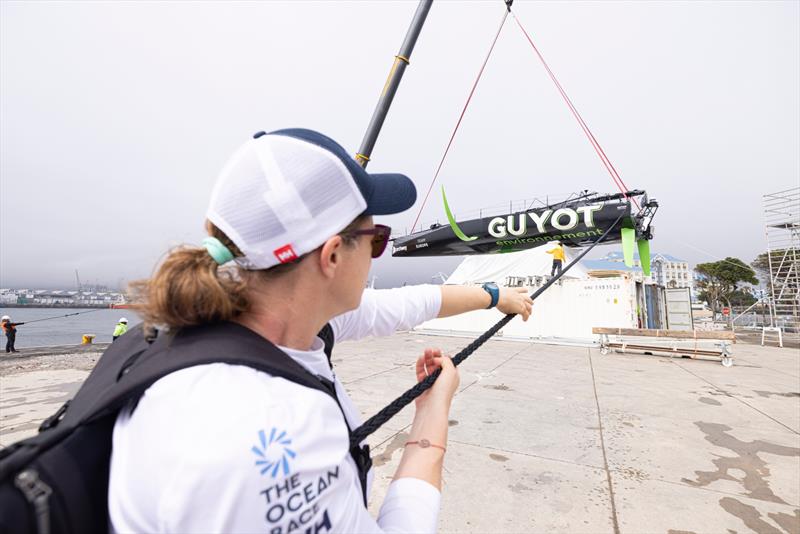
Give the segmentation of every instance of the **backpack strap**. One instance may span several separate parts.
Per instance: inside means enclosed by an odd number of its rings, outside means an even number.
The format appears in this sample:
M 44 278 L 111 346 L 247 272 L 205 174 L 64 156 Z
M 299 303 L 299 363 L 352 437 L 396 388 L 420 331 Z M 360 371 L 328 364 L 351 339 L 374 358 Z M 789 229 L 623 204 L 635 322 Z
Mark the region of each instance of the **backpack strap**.
M 353 443 L 353 430 L 348 423 L 347 418 L 336 394 L 335 383 L 322 377 L 318 377 L 329 390 L 331 395 L 335 398 L 341 410 L 351 438 L 351 447 L 349 452 L 357 467 L 362 488 L 363 500 L 366 508 L 368 504 L 367 499 L 367 479 L 368 473 L 372 466 L 369 444 L 362 445 L 358 442 Z M 333 371 L 332 356 L 332 351 L 334 346 L 335 340 L 334 332 L 330 323 L 326 323 L 317 335 L 324 343 L 324 351 L 328 359 L 329 366 Z
M 331 362 L 332 355 L 332 351 L 334 346 L 335 340 L 334 332 L 330 323 L 326 323 L 317 335 L 324 343 L 324 352 L 328 359 L 329 366 L 333 369 L 332 360 Z
M 373 464 L 370 453 L 370 448 L 368 444 L 361 445 L 360 442 L 353 443 L 353 430 L 350 426 L 343 408 L 337 396 L 334 382 L 323 377 L 318 377 L 336 402 L 340 409 L 350 438 L 350 447 L 349 452 L 356 465 L 362 489 L 362 496 L 365 507 L 368 507 L 367 483 L 368 473 Z
M 121 368 L 114 391 L 103 403 L 118 408 L 129 399 L 138 397 L 157 380 L 171 373 L 185 368 L 212 363 L 223 363 L 248 366 L 277 377 L 281 377 L 306 387 L 330 394 L 318 378 L 262 336 L 243 326 L 231 321 L 217 324 L 182 329 L 172 336 L 162 335 L 152 344 L 151 349 L 144 352 L 131 365 Z

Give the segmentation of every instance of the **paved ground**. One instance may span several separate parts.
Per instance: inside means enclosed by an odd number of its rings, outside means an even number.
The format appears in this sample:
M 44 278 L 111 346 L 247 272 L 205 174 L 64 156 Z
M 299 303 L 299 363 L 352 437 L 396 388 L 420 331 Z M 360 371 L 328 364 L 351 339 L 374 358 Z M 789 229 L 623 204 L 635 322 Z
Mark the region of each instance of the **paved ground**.
M 737 340 L 747 343 L 756 344 L 761 344 L 762 330 L 754 329 L 736 328 L 736 332 Z M 800 349 L 800 333 L 782 332 L 782 340 L 785 348 L 789 348 Z M 778 337 L 777 333 L 771 332 L 765 336 L 765 343 L 774 346 L 778 346 Z
M 800 350 L 736 344 L 734 366 L 728 369 L 715 362 L 625 354 L 602 355 L 595 349 L 492 340 L 461 365 L 461 388 L 452 407 L 440 528 L 442 532 L 688 533 L 800 533 Z M 368 417 L 412 385 L 412 360 L 426 346 L 440 346 L 455 354 L 470 340 L 408 333 L 385 339 L 338 345 L 334 359 L 339 374 L 362 412 Z M 6 445 L 34 431 L 40 420 L 73 394 L 88 371 L 56 368 L 39 371 L 4 371 L 0 384 L 0 444 Z M 372 436 L 376 481 L 370 508 L 376 512 L 398 462 L 412 413 L 407 408 Z

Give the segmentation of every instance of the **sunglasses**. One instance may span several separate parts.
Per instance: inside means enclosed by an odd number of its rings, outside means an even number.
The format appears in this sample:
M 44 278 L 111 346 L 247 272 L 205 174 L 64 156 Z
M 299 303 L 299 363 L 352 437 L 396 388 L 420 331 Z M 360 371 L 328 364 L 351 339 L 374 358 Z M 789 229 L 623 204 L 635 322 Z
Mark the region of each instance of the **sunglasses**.
M 388 226 L 377 224 L 374 227 L 369 229 L 355 230 L 344 232 L 339 235 L 351 235 L 355 236 L 362 235 L 374 235 L 371 244 L 372 248 L 371 255 L 373 259 L 380 257 L 387 247 L 390 238 L 391 228 Z

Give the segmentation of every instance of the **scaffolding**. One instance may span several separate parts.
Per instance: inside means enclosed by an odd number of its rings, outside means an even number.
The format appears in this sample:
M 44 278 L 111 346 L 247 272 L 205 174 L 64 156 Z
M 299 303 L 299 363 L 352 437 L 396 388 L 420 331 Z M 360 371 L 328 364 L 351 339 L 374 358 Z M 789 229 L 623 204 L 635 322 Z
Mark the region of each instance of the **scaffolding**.
M 771 327 L 790 332 L 800 332 L 800 187 L 764 195 L 764 213 L 769 275 L 769 295 L 771 319 Z

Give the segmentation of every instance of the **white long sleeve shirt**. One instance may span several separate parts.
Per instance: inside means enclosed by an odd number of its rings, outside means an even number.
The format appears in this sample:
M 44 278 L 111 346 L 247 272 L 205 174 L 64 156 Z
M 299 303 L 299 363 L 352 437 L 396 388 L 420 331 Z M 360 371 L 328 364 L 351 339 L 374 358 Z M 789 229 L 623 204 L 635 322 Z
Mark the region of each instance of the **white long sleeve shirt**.
M 217 363 L 186 368 L 164 377 L 145 391 L 134 411 L 122 410 L 114 427 L 108 504 L 112 529 L 116 532 L 267 532 L 271 534 L 312 533 L 435 532 L 440 502 L 440 492 L 427 482 L 410 477 L 392 481 L 376 521 L 364 507 L 357 469 L 350 455 L 348 434 L 340 409 L 329 395 L 244 366 Z M 384 335 L 410 328 L 438 315 L 442 296 L 437 286 L 417 286 L 396 289 L 365 291 L 359 308 L 331 320 L 336 342 Z M 311 372 L 334 381 L 338 398 L 352 429 L 361 424 L 359 413 L 330 368 L 319 338 L 308 351 L 280 348 Z

